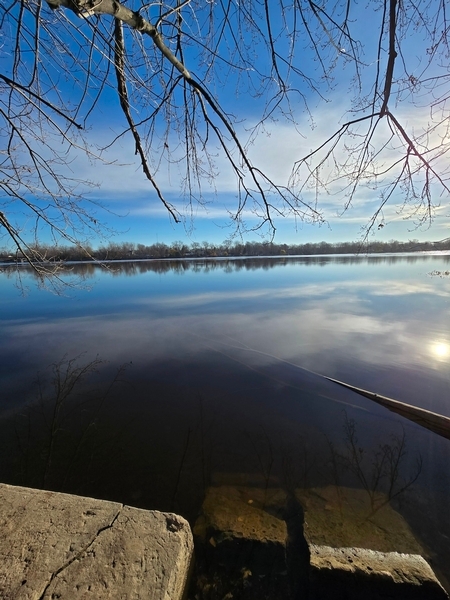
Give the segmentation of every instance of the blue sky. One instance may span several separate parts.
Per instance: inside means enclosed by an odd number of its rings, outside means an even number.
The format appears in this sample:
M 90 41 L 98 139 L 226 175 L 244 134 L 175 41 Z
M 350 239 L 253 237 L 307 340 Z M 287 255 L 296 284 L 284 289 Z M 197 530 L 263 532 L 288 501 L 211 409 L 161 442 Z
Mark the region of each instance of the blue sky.
M 102 204 L 107 210 L 98 210 L 96 217 L 111 230 L 115 241 L 133 241 L 138 243 L 171 242 L 176 240 L 219 243 L 236 233 L 230 215 L 236 208 L 237 183 L 224 155 L 219 152 L 217 141 L 210 140 L 207 147 L 215 162 L 213 179 L 203 183 L 203 205 L 191 202 L 181 193 L 183 173 L 177 165 L 178 142 L 173 129 L 167 139 L 173 150 L 174 163 L 170 164 L 151 147 L 147 149 L 159 185 L 165 197 L 184 215 L 179 225 L 170 217 L 142 172 L 130 133 L 121 137 L 113 145 L 101 153 L 102 161 L 91 160 L 81 149 L 72 149 L 68 154 L 66 174 L 79 180 L 75 192 Z M 291 95 L 290 115 L 286 118 L 287 104 L 283 103 L 280 108 L 250 142 L 250 132 L 259 121 L 267 96 L 250 95 L 245 85 L 239 88 L 236 75 L 220 71 L 206 85 L 216 94 L 224 110 L 236 116 L 235 129 L 248 149 L 249 160 L 282 186 L 288 182 L 294 162 L 322 143 L 350 117 L 355 95 L 354 64 L 349 57 L 349 48 L 330 29 L 321 31 L 321 53 L 334 79 L 327 85 L 312 49 L 300 40 L 296 47 L 293 65 L 315 80 L 323 93 L 322 98 L 293 75 L 290 83 L 299 90 Z M 359 239 L 365 226 L 380 202 L 376 182 L 369 180 L 359 187 L 349 208 L 344 211 L 345 197 L 337 182 L 332 181 L 322 190 L 317 202 L 325 223 L 311 225 L 293 217 L 272 215 L 276 229 L 275 241 L 279 243 L 300 243 L 320 241 L 349 241 Z M 418 228 L 411 211 L 402 210 L 402 189 L 396 192 L 377 220 L 383 226 L 374 230 L 376 239 L 387 241 L 391 239 L 439 240 L 450 236 L 450 212 L 448 196 L 435 186 L 433 190 L 436 207 L 433 223 Z M 386 71 L 387 41 L 378 60 L 377 47 L 381 14 L 378 3 L 368 4 L 352 4 L 352 33 L 361 43 L 361 95 L 370 94 L 379 65 L 381 79 Z M 113 89 L 105 88 L 99 103 L 87 119 L 87 139 L 93 152 L 105 147 L 125 130 L 126 124 Z M 425 87 L 415 97 L 415 106 L 409 101 L 407 91 L 392 97 L 393 110 L 409 134 L 421 132 L 429 126 L 432 95 Z M 397 60 L 394 79 L 401 78 L 404 58 L 408 74 L 421 75 L 429 41 L 411 29 L 402 44 L 403 56 Z M 83 92 L 83 85 L 60 77 L 52 63 L 62 94 L 75 98 Z M 199 62 L 196 49 L 185 49 L 185 65 L 201 78 L 206 65 Z M 254 45 L 254 73 L 249 73 L 250 81 L 258 83 L 256 71 L 267 72 L 262 46 Z M 388 144 L 374 160 L 377 169 L 397 155 L 395 144 Z M 432 146 L 440 137 L 447 142 L 445 121 L 432 135 L 429 142 Z M 373 139 L 375 147 L 381 147 L 389 132 L 381 127 Z M 234 50 L 223 43 L 218 47 L 221 58 L 231 59 Z M 301 193 L 305 201 L 314 204 L 316 189 L 307 188 Z M 271 5 L 273 30 L 281 23 L 277 11 L 278 2 Z M 280 36 L 276 42 L 280 53 L 288 52 L 288 44 Z M 69 15 L 69 22 L 80 28 L 89 26 L 73 15 Z M 145 117 L 145 106 L 136 106 L 134 114 L 136 120 Z M 243 215 L 249 229 L 257 222 L 250 212 Z M 338 160 L 345 160 L 346 145 L 337 150 Z M 264 17 L 255 13 L 254 18 L 258 26 L 264 27 Z M 324 163 L 322 174 L 326 180 L 332 164 Z M 244 239 L 258 239 L 258 232 L 249 232 Z M 97 84 L 94 80 L 87 96 L 94 96 Z M 246 36 L 242 41 L 251 51 L 252 40 Z M 187 3 L 184 18 L 189 19 L 190 3 Z M 404 83 L 395 83 L 393 91 L 397 92 Z M 23 220 L 23 214 L 17 210 L 15 217 Z M 446 169 L 444 156 L 439 166 Z M 97 239 L 88 240 L 95 245 Z
M 93 181 L 97 175 L 101 188 L 87 190 L 88 195 L 105 204 L 112 212 L 107 215 L 107 222 L 117 231 L 114 240 L 133 241 L 141 243 L 170 242 L 180 240 L 190 243 L 206 241 L 220 243 L 235 233 L 234 224 L 230 222 L 228 211 L 232 209 L 236 200 L 236 194 L 233 188 L 234 181 L 231 175 L 227 178 L 225 164 L 216 183 L 217 189 L 207 194 L 208 202 L 204 207 L 193 205 L 192 212 L 177 188 L 177 176 L 168 177 L 164 189 L 170 202 L 186 207 L 185 221 L 177 224 L 169 215 L 141 174 L 141 167 L 137 161 L 130 163 L 130 158 L 134 158 L 130 149 L 123 152 L 124 164 L 120 169 L 106 164 L 95 168 L 97 173 L 88 173 Z M 322 224 L 309 224 L 290 217 L 275 218 L 276 233 L 274 241 L 281 243 L 332 242 L 357 240 L 361 237 L 363 228 L 379 201 L 375 192 L 363 189 L 360 193 L 361 201 L 344 212 L 342 195 L 324 199 L 322 206 L 326 221 Z M 404 240 L 418 239 L 422 241 L 444 239 L 450 236 L 449 202 L 443 199 L 441 208 L 437 210 L 432 224 L 416 228 L 414 221 L 399 213 L 397 204 L 388 205 L 384 211 L 385 221 L 384 227 L 374 232 L 375 239 L 386 241 L 393 239 Z M 270 173 L 289 175 L 292 155 L 302 147 L 303 140 L 287 126 L 279 127 L 268 137 L 261 136 L 254 148 L 255 153 Z M 248 233 L 245 239 L 258 239 L 258 233 Z M 320 140 L 321 133 L 316 129 L 311 135 Z M 105 216 L 99 211 L 100 219 Z
M 124 139 L 119 149 L 115 146 L 110 160 L 122 160 L 122 166 L 103 164 L 94 168 L 87 165 L 84 156 L 79 155 L 73 165 L 75 171 L 79 162 L 86 178 L 99 183 L 99 187 L 86 190 L 87 195 L 108 206 L 107 223 L 117 231 L 113 239 L 143 243 L 182 241 L 187 243 L 207 241 L 220 243 L 235 233 L 235 227 L 228 217 L 236 202 L 235 181 L 225 162 L 221 164 L 215 186 L 205 193 L 207 204 L 190 206 L 179 190 L 179 175 L 174 168 L 165 173 L 161 172 L 159 180 L 168 199 L 177 206 L 184 207 L 185 220 L 178 224 L 171 218 L 142 174 L 142 168 L 133 154 L 132 139 Z M 345 211 L 343 195 L 338 193 L 322 196 L 321 205 L 325 219 L 324 224 L 310 224 L 291 217 L 275 217 L 276 234 L 274 240 L 279 243 L 333 242 L 358 240 L 366 223 L 380 201 L 376 191 L 362 187 L 351 208 Z M 326 138 L 331 120 L 338 123 L 345 110 L 337 97 L 317 110 L 315 128 L 311 130 L 307 115 L 301 114 L 300 119 L 305 121 L 301 136 L 290 124 L 278 124 L 257 139 L 250 151 L 256 163 L 262 165 L 271 176 L 286 180 L 289 176 L 293 157 Z M 440 240 L 450 236 L 450 202 L 443 196 L 440 208 L 436 209 L 433 222 L 417 228 L 414 220 L 399 211 L 398 198 L 383 210 L 384 228 L 374 230 L 375 239 L 386 241 L 393 239 L 405 241 L 413 239 L 426 240 Z M 246 234 L 245 239 L 258 239 L 258 232 Z M 94 132 L 101 137 L 108 135 L 101 130 Z M 99 211 L 99 218 L 104 219 L 104 215 Z

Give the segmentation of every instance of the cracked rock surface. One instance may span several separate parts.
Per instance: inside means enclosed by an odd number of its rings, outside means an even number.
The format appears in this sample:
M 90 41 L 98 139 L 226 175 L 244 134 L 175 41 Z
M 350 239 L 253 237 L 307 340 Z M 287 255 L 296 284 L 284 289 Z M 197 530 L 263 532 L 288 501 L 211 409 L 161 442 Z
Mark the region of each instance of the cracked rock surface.
M 105 598 L 124 599 L 177 600 L 182 598 L 187 582 L 193 551 L 192 535 L 188 523 L 178 515 L 143 510 L 111 502 L 58 493 L 0 484 L 0 599 L 7 600 L 101 599 Z

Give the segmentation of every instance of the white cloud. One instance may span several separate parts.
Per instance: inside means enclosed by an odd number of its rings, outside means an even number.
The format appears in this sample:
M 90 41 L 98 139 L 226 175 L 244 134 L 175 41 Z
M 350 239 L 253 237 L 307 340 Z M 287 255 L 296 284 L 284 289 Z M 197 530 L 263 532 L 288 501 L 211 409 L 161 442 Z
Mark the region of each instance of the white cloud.
M 345 115 L 345 107 L 341 99 L 332 99 L 328 104 L 318 109 L 316 121 L 312 129 L 308 113 L 300 115 L 297 126 L 284 123 L 267 124 L 264 131 L 248 146 L 249 157 L 271 180 L 282 185 L 287 184 L 293 164 L 312 149 L 319 146 L 352 115 Z M 104 199 L 113 206 L 126 200 L 127 206 L 126 212 L 131 215 L 154 217 L 167 215 L 166 210 L 157 197 L 150 182 L 146 180 L 134 151 L 134 144 L 130 135 L 125 135 L 103 155 L 104 162 L 91 164 L 81 152 L 70 166 L 79 178 L 100 182 L 100 188 L 92 193 Z M 159 186 L 166 197 L 181 213 L 195 219 L 226 220 L 237 210 L 237 180 L 226 158 L 221 154 L 217 154 L 217 149 L 212 142 L 209 148 L 215 159 L 217 173 L 212 180 L 203 182 L 204 205 L 194 200 L 192 206 L 182 193 L 181 186 L 184 174 L 181 170 L 181 163 L 177 163 L 181 156 L 179 151 L 174 152 L 172 165 L 162 160 L 155 176 Z M 320 192 L 318 208 L 323 211 L 324 218 L 331 223 L 342 221 L 350 225 L 363 227 L 378 208 L 380 191 L 373 181 L 362 182 L 349 209 L 344 212 L 345 195 L 342 189 L 343 181 L 336 181 L 332 174 L 335 164 L 330 157 L 321 170 L 321 176 L 327 183 L 325 188 L 316 190 Z M 427 107 L 414 109 L 399 107 L 398 112 L 399 118 L 408 130 L 424 131 L 429 121 L 429 111 Z M 403 197 L 400 189 L 384 208 L 381 217 L 388 223 L 401 223 L 409 213 L 401 211 Z M 401 150 L 388 143 L 374 162 L 374 169 L 391 163 L 400 156 Z M 92 129 L 91 140 L 95 146 L 105 146 L 115 134 L 107 129 Z M 381 123 L 372 140 L 374 148 L 383 146 L 390 133 L 386 123 Z M 447 197 L 436 200 L 442 203 L 435 213 L 446 222 L 450 216 Z M 315 187 L 302 190 L 302 198 L 311 205 L 316 206 L 316 191 Z M 249 120 L 238 126 L 238 134 L 245 140 L 253 123 Z M 348 147 L 342 146 L 337 152 L 337 160 L 343 162 L 347 157 Z M 303 184 L 307 175 L 306 170 L 300 174 L 299 187 Z M 253 216 L 250 205 L 243 216 L 249 218 Z M 367 122 L 354 131 L 361 133 Z M 288 222 L 294 218 L 287 215 Z M 410 230 L 415 227 L 411 221 Z M 141 203 L 145 197 L 145 207 Z

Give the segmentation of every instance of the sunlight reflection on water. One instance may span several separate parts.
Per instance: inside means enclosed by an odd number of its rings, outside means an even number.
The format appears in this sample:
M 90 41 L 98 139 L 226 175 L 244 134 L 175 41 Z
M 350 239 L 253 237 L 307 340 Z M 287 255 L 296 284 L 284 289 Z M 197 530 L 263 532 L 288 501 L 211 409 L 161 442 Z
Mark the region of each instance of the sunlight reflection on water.
M 438 341 L 431 344 L 431 351 L 434 356 L 441 360 L 445 361 L 449 359 L 450 355 L 450 344 L 446 342 Z

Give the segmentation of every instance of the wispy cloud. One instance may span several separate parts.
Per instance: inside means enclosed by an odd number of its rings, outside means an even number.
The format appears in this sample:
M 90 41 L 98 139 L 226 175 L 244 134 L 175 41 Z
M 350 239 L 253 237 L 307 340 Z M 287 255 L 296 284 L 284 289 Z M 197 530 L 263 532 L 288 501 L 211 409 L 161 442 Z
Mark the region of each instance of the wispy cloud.
M 99 182 L 99 187 L 89 192 L 123 214 L 147 218 L 157 218 L 166 216 L 166 210 L 157 197 L 150 183 L 145 178 L 136 156 L 131 136 L 124 135 L 109 149 L 102 154 L 103 162 L 92 163 L 81 152 L 71 164 L 70 168 L 77 173 L 78 178 Z M 321 145 L 350 115 L 345 115 L 345 106 L 342 99 L 331 98 L 329 103 L 318 110 L 313 129 L 307 113 L 301 114 L 296 125 L 279 123 L 269 124 L 248 146 L 249 159 L 262 170 L 271 180 L 282 185 L 288 183 L 294 163 L 312 149 Z M 182 194 L 182 183 L 184 174 L 181 170 L 180 153 L 176 151 L 172 154 L 173 165 L 162 159 L 155 173 L 160 189 L 180 213 L 198 220 L 225 222 L 237 209 L 237 180 L 226 158 L 212 142 L 207 150 L 214 156 L 216 174 L 212 180 L 203 182 L 202 194 L 190 200 Z M 337 181 L 331 176 L 335 165 L 331 159 L 325 162 L 321 170 L 321 177 L 328 182 L 325 188 L 304 188 L 302 194 L 304 201 L 313 206 L 319 200 L 318 208 L 322 211 L 325 219 L 331 223 L 347 223 L 355 231 L 366 224 L 379 205 L 379 190 L 376 185 L 381 181 L 362 181 L 352 204 L 345 210 L 346 199 L 342 189 L 343 180 Z M 401 107 L 397 110 L 402 123 L 417 132 L 426 130 L 429 119 L 428 107 L 413 110 Z M 403 200 L 401 189 L 384 208 L 382 215 L 386 222 L 402 224 L 406 214 L 401 211 Z M 403 151 L 397 142 L 385 145 L 382 153 L 374 158 L 374 170 L 394 161 Z M 104 127 L 92 130 L 91 137 L 94 146 L 105 147 L 117 133 Z M 390 133 L 383 122 L 377 131 L 372 141 L 374 147 L 381 147 Z M 444 227 L 450 217 L 447 200 L 441 199 L 442 205 L 437 207 L 436 213 L 440 220 L 440 226 Z M 254 123 L 249 119 L 238 126 L 238 133 L 245 141 Z M 346 158 L 347 148 L 343 145 L 337 152 L 336 161 L 343 162 Z M 242 213 L 245 218 L 254 218 L 249 210 Z M 293 223 L 294 218 L 288 214 L 283 220 Z M 300 177 L 299 186 L 304 181 L 305 173 Z

